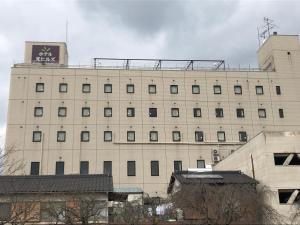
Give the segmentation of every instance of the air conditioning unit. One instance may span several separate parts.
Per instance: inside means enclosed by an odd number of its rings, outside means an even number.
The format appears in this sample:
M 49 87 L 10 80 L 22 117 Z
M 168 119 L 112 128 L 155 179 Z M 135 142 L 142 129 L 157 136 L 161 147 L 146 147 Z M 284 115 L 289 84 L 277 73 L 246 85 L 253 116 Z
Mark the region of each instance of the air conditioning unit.
M 213 162 L 215 163 L 220 161 L 220 156 L 218 155 L 214 155 L 213 158 Z
M 219 154 L 219 151 L 216 149 L 214 149 L 213 152 L 214 156 L 216 154 Z
M 219 162 L 221 160 L 220 157 L 219 150 L 215 149 L 213 150 L 212 151 L 212 161 L 215 163 Z

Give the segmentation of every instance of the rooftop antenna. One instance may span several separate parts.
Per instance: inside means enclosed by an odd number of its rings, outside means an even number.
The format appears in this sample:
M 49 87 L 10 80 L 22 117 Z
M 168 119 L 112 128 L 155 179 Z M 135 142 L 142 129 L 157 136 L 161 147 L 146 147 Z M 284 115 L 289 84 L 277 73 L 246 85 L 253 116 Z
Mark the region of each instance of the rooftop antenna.
M 278 27 L 274 24 L 274 20 L 271 19 L 267 17 L 263 17 L 264 25 L 259 27 L 257 27 L 258 36 L 259 48 L 261 45 L 261 39 L 263 44 L 264 42 L 267 38 L 271 36 L 271 30 L 272 30 L 276 27 Z

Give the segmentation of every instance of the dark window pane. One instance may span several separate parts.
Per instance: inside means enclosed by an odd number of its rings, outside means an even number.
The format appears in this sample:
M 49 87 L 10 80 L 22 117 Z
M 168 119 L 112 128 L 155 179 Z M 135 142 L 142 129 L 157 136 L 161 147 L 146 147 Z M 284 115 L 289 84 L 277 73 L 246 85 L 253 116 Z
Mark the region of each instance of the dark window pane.
M 234 93 L 237 95 L 241 95 L 242 93 L 242 87 L 239 85 L 235 85 L 234 88 Z
M 242 108 L 237 108 L 236 110 L 237 118 L 244 118 L 245 117 L 244 113 L 244 109 Z
M 157 117 L 157 108 L 149 108 L 149 117 Z
M 112 175 L 112 161 L 104 161 L 103 166 L 103 173 L 108 175 Z
M 182 161 L 174 161 L 174 169 L 175 173 L 177 171 L 182 171 Z
M 159 161 L 151 161 L 151 176 L 159 176 Z
M 56 162 L 56 170 L 55 174 L 58 175 L 64 175 L 64 162 L 60 161 L 58 162 Z
M 172 134 L 172 138 L 174 142 L 178 142 L 182 140 L 181 139 L 180 131 L 173 131 Z
M 223 108 L 216 108 L 215 111 L 216 117 L 219 118 L 223 117 L 224 116 L 223 112 Z
M 85 175 L 89 174 L 89 162 L 87 161 L 81 161 L 80 164 L 80 173 L 81 175 Z
M 239 134 L 239 141 L 242 142 L 247 142 L 247 133 L 244 131 L 240 131 Z
M 127 176 L 136 176 L 136 172 L 135 161 L 127 161 Z
M 276 86 L 276 93 L 277 95 L 281 95 L 281 90 L 280 86 Z
M 203 142 L 203 132 L 201 131 L 195 131 L 195 141 L 198 142 Z
M 40 162 L 31 162 L 30 176 L 31 175 L 39 175 L 39 172 Z
M 282 108 L 280 108 L 279 111 L 279 116 L 280 118 L 284 118 L 284 112 Z
M 214 94 L 221 94 L 222 92 L 221 85 L 215 85 L 213 86 Z
M 173 94 L 178 94 L 178 85 L 170 85 L 170 93 Z
M 201 117 L 202 116 L 201 113 L 201 108 L 194 108 L 193 111 L 194 117 Z
M 135 115 L 135 108 L 127 108 L 127 117 L 134 117 Z
M 205 160 L 197 160 L 197 168 L 205 168 Z

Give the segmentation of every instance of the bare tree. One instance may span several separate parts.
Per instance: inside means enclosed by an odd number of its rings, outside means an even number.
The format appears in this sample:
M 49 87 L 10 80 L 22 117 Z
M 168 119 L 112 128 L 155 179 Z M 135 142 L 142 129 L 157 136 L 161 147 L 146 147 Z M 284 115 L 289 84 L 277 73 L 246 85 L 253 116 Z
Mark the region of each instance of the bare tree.
M 15 157 L 18 151 L 15 146 L 6 146 L 2 148 L 0 148 L 0 175 L 14 175 L 19 172 L 19 173 L 22 172 L 23 169 L 25 165 L 22 159 L 18 159 Z
M 281 223 L 282 218 L 277 212 L 277 211 L 268 205 L 266 199 L 267 195 L 265 190 L 261 189 L 260 191 L 255 190 L 255 186 L 241 184 L 224 185 L 200 184 L 192 184 L 183 185 L 180 191 L 176 193 L 172 196 L 172 200 L 175 207 L 183 210 L 185 214 L 185 217 L 189 217 L 205 224 L 232 224 L 236 223 L 241 224 L 260 224 Z
M 300 224 L 300 199 L 297 199 L 294 206 L 294 210 L 293 208 L 294 212 L 292 214 L 291 224 Z

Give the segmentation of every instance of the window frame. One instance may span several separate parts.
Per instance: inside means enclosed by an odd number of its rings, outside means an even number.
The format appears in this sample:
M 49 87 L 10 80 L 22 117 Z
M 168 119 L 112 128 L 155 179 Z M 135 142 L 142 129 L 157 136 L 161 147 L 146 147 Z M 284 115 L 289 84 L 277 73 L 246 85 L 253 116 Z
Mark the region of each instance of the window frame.
M 197 163 L 196 167 L 197 165 L 197 168 L 206 168 L 205 160 L 201 159 L 199 159 L 199 161 L 198 159 L 196 163 Z M 204 164 L 202 165 L 205 167 L 199 167 L 200 163 L 200 162 Z
M 193 108 L 193 112 L 194 118 L 198 118 L 202 117 L 202 113 L 201 108 Z M 197 112 L 200 112 L 200 114 L 198 117 Z
M 226 135 L 225 131 L 217 131 L 217 138 L 218 142 L 226 142 Z M 224 138 L 223 140 L 219 138 L 221 137 L 218 135 L 223 134 Z
M 81 140 L 80 138 L 81 142 L 89 142 L 90 140 L 90 131 L 81 131 Z M 84 138 L 84 134 L 87 134 L 88 139 L 87 137 L 86 141 Z
M 43 107 L 34 107 L 34 117 L 43 117 Z M 38 115 L 37 112 L 39 110 L 41 110 L 41 115 Z
M 151 170 L 151 176 L 159 176 L 159 161 L 157 160 L 151 160 L 150 164 Z
M 178 85 L 170 85 L 170 94 L 178 94 Z M 175 90 L 177 91 L 173 92 L 173 88 L 177 89 Z
M 247 142 L 248 140 L 248 136 L 246 131 L 239 131 L 238 133 L 239 137 L 239 141 L 242 142 Z
M 112 84 L 110 84 L 106 83 L 105 85 L 104 83 L 104 93 L 112 93 Z M 109 88 L 109 91 L 107 91 L 107 88 Z
M 256 95 L 263 95 L 264 94 L 264 90 L 263 85 L 256 85 L 255 87 L 256 91 Z M 261 92 L 257 91 L 261 89 Z
M 112 117 L 112 107 L 104 107 L 104 117 Z M 109 113 L 110 112 L 110 114 L 106 114 Z
M 284 118 L 284 112 L 283 108 L 279 108 L 278 110 L 279 114 L 279 118 Z
M 36 82 L 36 87 L 35 92 L 39 93 L 44 92 L 45 92 L 45 87 L 44 83 L 38 82 L 37 84 Z M 39 86 L 43 87 L 42 88 L 42 90 L 39 90 Z
M 148 87 L 148 94 L 156 94 L 157 92 L 156 85 L 154 84 L 149 84 Z M 154 91 L 151 91 L 152 87 Z
M 149 134 L 149 141 L 152 142 L 158 142 L 158 131 L 150 131 Z M 156 135 L 156 138 L 154 139 L 153 140 L 152 135 Z
M 245 118 L 245 115 L 244 108 L 236 108 L 236 114 L 237 118 Z M 241 112 L 240 116 L 239 113 L 239 112 Z
M 91 93 L 91 84 L 89 83 L 83 83 L 82 86 L 82 93 Z M 85 89 L 88 87 L 88 90 Z
M 200 85 L 198 85 L 194 84 L 193 86 L 192 84 L 192 94 L 200 94 Z M 195 92 L 195 90 L 196 90 L 196 91 Z
M 275 86 L 276 92 L 277 95 L 281 95 L 281 86 L 277 85 Z
M 128 160 L 127 163 L 127 176 L 136 176 L 136 161 L 130 160 Z
M 57 142 L 65 142 L 66 140 L 66 131 L 57 131 Z M 60 140 L 60 136 L 58 135 L 63 134 L 63 138 L 64 139 Z
M 204 142 L 204 132 L 202 131 L 195 131 L 195 142 Z M 199 134 L 201 138 L 202 137 L 201 139 L 197 139 L 200 137 L 198 136 Z
M 127 117 L 135 117 L 135 108 L 133 107 L 127 107 Z M 129 113 L 130 111 L 131 113 L 132 114 Z
M 213 88 L 214 94 L 218 95 L 222 94 L 222 86 L 220 85 L 213 85 Z M 219 92 L 217 91 L 219 88 Z
M 32 142 L 41 142 L 42 140 L 42 131 L 33 131 Z M 35 134 L 39 134 L 39 139 L 35 139 Z
M 258 108 L 258 117 L 261 118 L 266 118 L 267 116 L 266 109 L 264 108 Z M 260 112 L 264 112 L 264 116 L 262 116 L 261 117 Z
M 181 140 L 181 132 L 179 131 L 172 131 L 172 138 L 173 142 L 180 142 Z M 175 134 L 178 134 L 178 138 L 179 136 L 178 140 L 175 140 Z
M 172 106 L 171 111 L 171 117 L 180 117 L 180 113 L 179 115 L 180 111 L 179 113 L 179 108 L 173 108 Z M 177 116 L 176 114 L 177 111 Z M 174 115 L 174 113 L 175 113 L 175 114 Z
M 32 161 L 30 165 L 30 174 L 31 176 L 35 176 L 40 174 L 40 162 L 36 161 Z M 33 173 L 36 171 L 33 169 L 38 169 L 36 170 L 37 172 L 38 173 Z M 34 166 L 38 166 L 36 167 L 34 168 Z
M 107 174 L 106 175 L 112 176 L 112 161 L 103 161 L 103 174 Z M 108 169 L 107 171 L 107 167 L 108 165 Z
M 234 94 L 237 95 L 242 95 L 242 86 L 240 85 L 234 85 Z M 235 91 L 238 89 L 236 89 L 237 88 L 241 91 L 239 92 Z
M 81 116 L 84 117 L 90 117 L 90 113 L 91 115 L 90 111 L 90 107 L 82 107 L 82 109 L 81 113 L 82 111 Z M 85 113 L 88 112 L 88 114 Z
M 112 142 L 112 138 L 113 140 L 112 135 L 112 131 L 104 131 L 103 135 L 104 134 L 103 140 L 105 141 L 103 142 Z M 108 139 L 106 138 L 106 134 L 110 134 L 110 139 Z
M 68 83 L 59 83 L 59 93 L 67 93 L 68 91 Z M 67 88 L 64 90 L 62 90 L 62 86 L 63 87 Z
M 135 85 L 133 84 L 127 84 L 126 87 L 126 91 L 128 94 L 132 94 L 135 93 Z M 130 88 L 132 88 L 132 91 L 130 91 Z
M 182 160 L 174 160 L 173 162 L 174 168 L 174 172 L 182 171 Z M 179 167 L 179 169 L 175 168 L 178 167 Z M 178 165 L 175 164 L 179 163 L 178 164 Z
M 223 118 L 224 117 L 224 113 L 223 108 L 215 108 L 215 114 L 216 118 Z M 220 114 L 218 114 L 219 111 Z
M 149 108 L 149 117 L 157 117 L 157 108 L 153 107 Z
M 127 142 L 135 142 L 135 131 L 127 131 Z M 131 140 L 129 137 L 130 133 L 131 134 L 133 135 L 133 139 Z
M 67 115 L 67 107 L 58 107 L 58 117 L 66 117 Z M 60 110 L 65 110 L 65 114 L 63 115 L 60 114 Z

